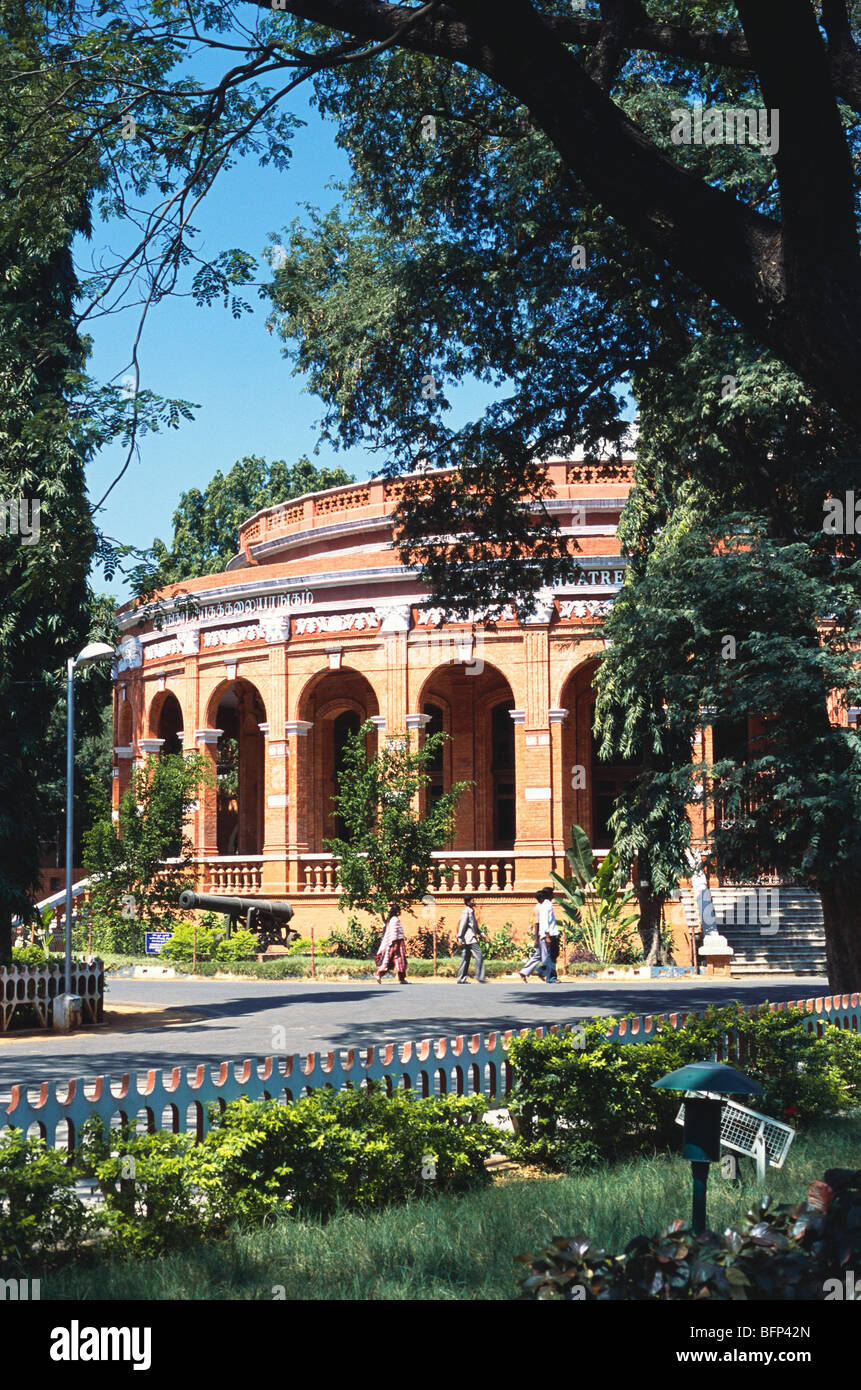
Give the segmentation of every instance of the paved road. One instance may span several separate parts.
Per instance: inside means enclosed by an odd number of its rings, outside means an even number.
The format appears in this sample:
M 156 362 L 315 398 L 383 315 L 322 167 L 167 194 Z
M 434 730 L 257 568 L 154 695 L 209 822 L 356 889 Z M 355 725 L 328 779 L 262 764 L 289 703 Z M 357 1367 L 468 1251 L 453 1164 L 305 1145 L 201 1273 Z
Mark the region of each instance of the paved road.
M 117 980 L 108 981 L 106 1008 L 139 1007 L 108 1026 L 67 1036 L 30 1034 L 25 1038 L 0 1036 L 0 1096 L 8 1096 L 9 1085 L 105 1074 L 115 1078 L 129 1071 L 270 1055 L 273 1051 L 295 1053 L 555 1023 L 560 1024 L 595 1015 L 683 1011 L 738 999 L 746 1003 L 814 997 L 828 993 L 826 980 L 808 977 L 777 985 L 766 980 L 571 982 L 550 988 L 542 983 L 489 982 L 485 985 L 414 981 L 404 988 L 393 982 L 249 982 Z

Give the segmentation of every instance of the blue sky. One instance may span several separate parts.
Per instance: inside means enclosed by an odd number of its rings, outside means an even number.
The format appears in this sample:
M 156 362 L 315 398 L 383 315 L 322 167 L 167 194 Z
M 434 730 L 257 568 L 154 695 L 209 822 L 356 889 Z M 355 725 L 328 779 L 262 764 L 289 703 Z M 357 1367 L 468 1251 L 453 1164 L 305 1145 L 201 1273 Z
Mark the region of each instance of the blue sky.
M 253 454 L 292 461 L 303 455 L 313 456 L 320 405 L 283 355 L 281 340 L 264 329 L 268 305 L 251 290 L 245 295 L 255 311 L 236 320 L 221 304 L 202 309 L 189 297 L 168 297 L 149 311 L 139 352 L 141 388 L 200 405 L 192 422 L 140 439 L 140 453 L 108 498 L 97 520 L 107 537 L 144 548 L 157 536 L 167 541 L 172 533 L 172 516 L 183 490 L 205 487 L 216 471 L 227 471 L 239 457 Z M 286 172 L 260 167 L 254 158 L 245 159 L 220 176 L 192 219 L 201 232 L 195 245 L 207 258 L 226 248 L 238 247 L 261 259 L 261 281 L 272 273 L 262 251 L 280 231 L 304 211 L 304 204 L 330 206 L 338 199 L 329 182 L 348 179 L 349 163 L 335 142 L 336 124 L 322 119 L 299 89 L 289 108 L 308 123 L 295 134 L 292 161 Z M 123 380 L 139 315 L 135 309 L 87 322 L 94 345 L 89 370 L 97 380 Z M 92 502 L 101 498 L 122 467 L 126 451 L 118 445 L 101 451 L 87 469 Z M 361 479 L 380 466 L 379 457 L 358 449 L 337 452 L 327 444 L 313 462 L 342 467 Z M 106 247 L 130 247 L 128 228 L 104 223 L 96 226 L 91 244 L 79 243 L 78 262 L 82 269 Z M 487 399 L 487 388 L 476 385 L 447 393 L 455 403 L 453 420 L 480 408 Z M 130 591 L 118 574 L 109 583 L 96 571 L 93 587 L 125 599 Z
M 236 321 L 221 305 L 200 309 L 191 298 L 167 298 L 150 310 L 139 352 L 142 388 L 198 403 L 193 423 L 142 438 L 139 455 L 109 497 L 98 520 L 104 532 L 115 539 L 144 547 L 156 536 L 170 538 L 171 518 L 183 490 L 204 486 L 218 469 L 224 471 L 245 453 L 292 460 L 312 451 L 319 406 L 282 356 L 280 340 L 265 331 L 266 303 L 249 294 L 255 312 Z M 326 186 L 331 177 L 346 178 L 349 166 L 334 141 L 334 127 L 297 96 L 291 106 L 309 122 L 296 136 L 290 169 L 280 173 L 248 159 L 221 175 L 194 217 L 201 234 L 196 244 L 208 255 L 231 246 L 261 257 L 273 234 L 301 213 L 304 202 L 331 205 L 336 195 Z M 101 381 L 124 375 L 137 322 L 136 310 L 95 320 L 87 327 L 93 339 L 92 376 Z M 92 501 L 100 499 L 123 464 L 124 450 L 118 445 L 102 451 L 89 465 L 88 480 Z M 327 447 L 315 462 L 339 464 L 361 477 L 370 471 L 371 457 L 358 450 L 337 454 Z M 92 245 L 79 247 L 79 260 L 106 245 L 124 244 L 123 228 L 103 223 L 95 229 Z M 118 575 L 109 585 L 95 575 L 97 589 L 126 594 Z M 263 261 L 261 279 L 269 278 L 268 263 Z

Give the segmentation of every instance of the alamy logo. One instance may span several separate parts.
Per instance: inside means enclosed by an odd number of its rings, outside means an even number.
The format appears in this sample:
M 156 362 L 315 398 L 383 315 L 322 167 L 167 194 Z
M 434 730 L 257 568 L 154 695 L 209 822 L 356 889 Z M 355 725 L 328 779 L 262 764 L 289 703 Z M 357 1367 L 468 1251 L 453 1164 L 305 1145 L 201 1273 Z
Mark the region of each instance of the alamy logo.
M 40 1300 L 40 1279 L 32 1280 L 25 1278 L 0 1279 L 0 1301 L 23 1301 Z
M 779 110 L 760 108 L 749 109 L 721 108 L 704 109 L 702 103 L 697 103 L 691 108 L 679 108 L 670 112 L 674 123 L 670 136 L 675 145 L 757 145 L 768 155 L 776 154 L 779 147 Z
M 722 924 L 726 926 L 759 925 L 761 935 L 776 934 L 780 926 L 779 888 L 748 888 L 737 892 L 733 900 L 726 904 L 722 916 Z
M 823 503 L 824 517 L 822 530 L 826 534 L 841 535 L 861 533 L 861 495 L 856 502 L 856 493 L 851 490 L 846 492 L 844 500 L 837 497 L 828 497 Z
M 151 1328 L 145 1328 L 80 1326 L 79 1320 L 72 1320 L 69 1327 L 55 1327 L 51 1332 L 50 1358 L 57 1362 L 82 1361 L 132 1361 L 134 1371 L 151 1369 Z
M 40 536 L 40 499 L 12 499 L 7 501 L 0 500 L 0 536 L 19 535 L 24 545 L 36 544 Z

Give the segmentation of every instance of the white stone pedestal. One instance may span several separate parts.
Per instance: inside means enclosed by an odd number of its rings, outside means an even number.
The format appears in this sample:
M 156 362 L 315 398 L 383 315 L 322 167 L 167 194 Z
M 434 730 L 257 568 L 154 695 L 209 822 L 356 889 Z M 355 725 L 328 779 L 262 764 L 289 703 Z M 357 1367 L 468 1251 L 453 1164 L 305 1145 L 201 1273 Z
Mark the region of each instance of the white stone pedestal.
M 63 994 L 56 997 L 53 1004 L 53 1031 L 69 1032 L 82 1025 L 82 1000 L 80 996 L 73 994 Z

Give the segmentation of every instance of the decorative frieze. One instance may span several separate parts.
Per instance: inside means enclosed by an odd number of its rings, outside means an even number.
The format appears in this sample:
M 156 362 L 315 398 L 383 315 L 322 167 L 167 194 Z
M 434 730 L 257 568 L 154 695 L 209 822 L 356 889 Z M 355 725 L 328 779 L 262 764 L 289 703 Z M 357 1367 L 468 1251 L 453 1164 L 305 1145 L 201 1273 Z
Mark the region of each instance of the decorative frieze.
M 247 642 L 261 640 L 263 636 L 260 624 L 253 623 L 238 628 L 216 629 L 205 631 L 203 635 L 204 648 L 215 647 L 219 645 L 227 645 L 232 646 Z
M 295 637 L 320 633 L 362 631 L 378 631 L 384 615 L 384 611 L 370 610 L 350 613 L 323 614 L 293 619 L 293 631 Z

